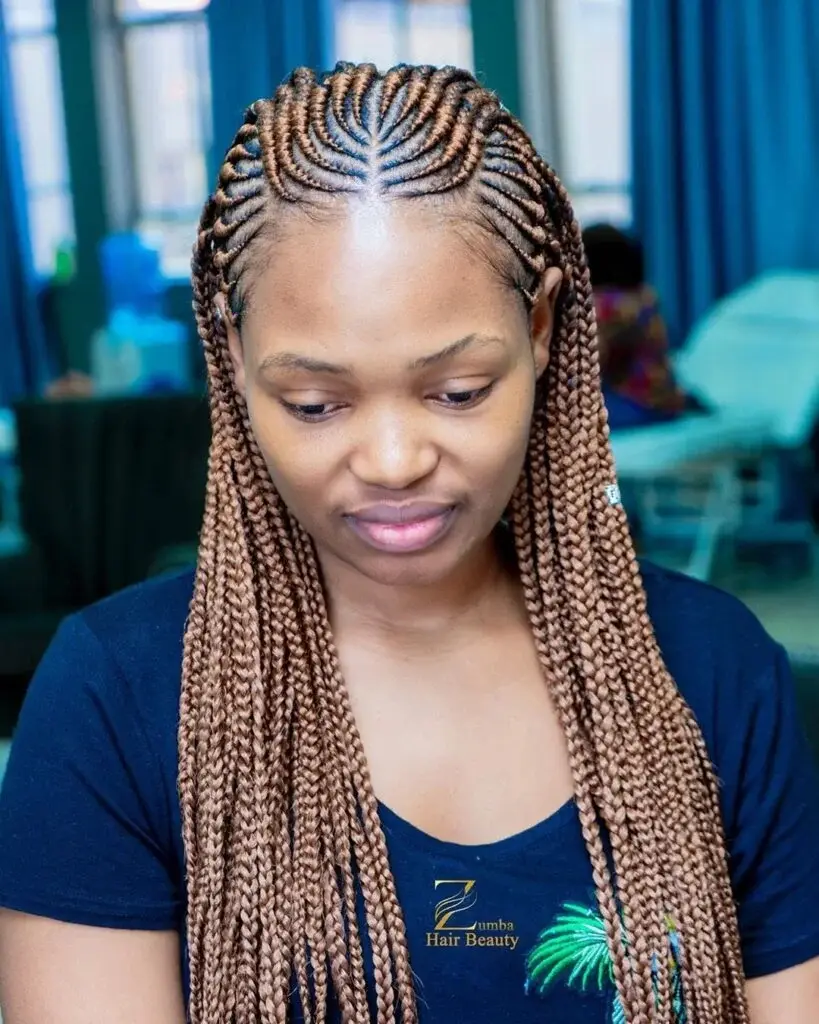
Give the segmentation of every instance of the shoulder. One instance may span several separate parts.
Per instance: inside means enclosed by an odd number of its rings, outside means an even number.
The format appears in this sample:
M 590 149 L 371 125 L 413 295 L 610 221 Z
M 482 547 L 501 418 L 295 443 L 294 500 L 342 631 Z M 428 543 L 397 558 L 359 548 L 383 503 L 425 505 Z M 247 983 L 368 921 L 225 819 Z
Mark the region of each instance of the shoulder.
M 739 599 L 712 585 L 647 562 L 641 562 L 641 574 L 647 599 L 649 616 L 659 643 L 666 657 L 676 660 L 684 653 L 687 660 L 693 657 L 697 665 L 716 662 L 726 668 L 725 662 L 736 665 L 739 661 L 752 663 L 757 656 L 770 654 L 776 646 L 754 614 Z
M 87 631 L 108 657 L 126 674 L 140 676 L 178 670 L 181 663 L 182 644 L 194 582 L 193 569 L 133 586 L 85 609 L 66 621 L 67 628 L 79 631 Z
M 791 685 L 786 655 L 780 646 L 773 640 L 753 613 L 737 598 L 713 586 L 648 563 L 640 563 L 647 600 L 648 611 L 663 658 L 681 693 L 695 714 L 712 757 L 719 767 L 729 748 L 739 739 L 737 732 L 742 722 L 759 703 L 778 700 Z
M 183 885 L 183 859 L 177 795 L 177 729 L 184 629 L 194 576 L 189 573 L 133 587 L 66 619 L 45 654 L 28 689 L 18 722 L 0 800 L 0 906 L 72 922 L 106 927 L 175 928 L 179 918 Z
M 736 901 L 746 976 L 752 978 L 773 974 L 806 962 L 819 954 L 819 780 L 805 736 L 793 679 L 785 651 L 767 634 L 757 619 L 741 602 L 715 588 L 651 566 L 642 567 L 650 614 L 665 662 L 697 720 L 717 774 L 733 892 Z
M 714 587 L 650 565 L 641 566 L 650 617 L 666 665 L 697 720 L 720 783 L 723 814 L 729 837 L 738 832 L 752 833 L 766 799 L 773 800 L 772 793 L 787 789 L 793 799 L 812 806 L 816 777 L 802 724 L 793 676 L 785 650 L 770 637 L 753 613 L 740 601 Z M 812 842 L 819 833 L 819 819 L 811 835 Z
M 185 628 L 194 585 L 193 569 L 136 585 L 87 608 L 65 624 L 67 629 L 72 629 L 96 649 L 91 662 L 99 666 L 101 680 L 116 692 L 111 695 L 123 707 L 131 709 L 146 731 L 168 747 L 168 754 L 175 751 Z
M 194 584 L 191 571 L 133 586 L 66 618 L 49 646 L 28 689 L 18 728 L 18 737 L 45 725 L 55 729 L 59 723 L 71 728 L 79 748 L 93 727 L 113 741 L 143 743 L 170 764 L 175 754 L 185 624 Z

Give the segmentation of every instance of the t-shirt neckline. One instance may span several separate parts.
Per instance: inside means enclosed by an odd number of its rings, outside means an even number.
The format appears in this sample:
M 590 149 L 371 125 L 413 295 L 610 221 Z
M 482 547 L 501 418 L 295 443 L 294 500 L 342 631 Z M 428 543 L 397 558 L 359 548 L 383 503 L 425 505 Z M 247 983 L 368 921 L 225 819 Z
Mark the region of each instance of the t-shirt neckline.
M 574 798 L 570 798 L 546 818 L 514 834 L 492 842 L 477 844 L 464 844 L 440 839 L 424 831 L 406 820 L 382 802 L 378 802 L 381 822 L 388 840 L 398 841 L 438 856 L 448 856 L 461 859 L 503 859 L 545 839 L 553 833 L 564 828 L 576 820 L 576 806 Z

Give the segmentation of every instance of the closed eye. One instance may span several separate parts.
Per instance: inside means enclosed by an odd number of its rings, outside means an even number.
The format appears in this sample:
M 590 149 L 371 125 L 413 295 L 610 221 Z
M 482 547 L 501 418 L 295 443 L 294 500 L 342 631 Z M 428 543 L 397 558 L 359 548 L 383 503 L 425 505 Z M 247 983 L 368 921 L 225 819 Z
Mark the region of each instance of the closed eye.
M 454 410 L 465 410 L 475 407 L 488 396 L 495 386 L 495 381 L 479 388 L 451 391 L 430 395 L 430 399 L 442 407 Z M 346 407 L 344 403 L 336 402 L 312 403 L 294 403 L 280 398 L 281 404 L 289 414 L 304 422 L 313 423 L 325 422 Z
M 293 416 L 305 422 L 323 422 L 345 407 L 340 403 L 332 402 L 307 404 L 299 404 L 280 399 L 281 405 Z
M 446 408 L 455 409 L 468 409 L 475 406 L 488 396 L 495 386 L 495 381 L 479 388 L 445 392 L 430 396 L 433 401 Z

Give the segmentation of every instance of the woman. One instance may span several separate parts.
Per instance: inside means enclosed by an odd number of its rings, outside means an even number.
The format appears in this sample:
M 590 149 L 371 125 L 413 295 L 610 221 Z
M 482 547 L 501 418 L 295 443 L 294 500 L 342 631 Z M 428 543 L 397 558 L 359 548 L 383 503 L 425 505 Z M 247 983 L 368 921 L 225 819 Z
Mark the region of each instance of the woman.
M 645 283 L 643 253 L 639 243 L 612 225 L 599 224 L 584 230 L 583 240 L 595 298 L 602 384 L 610 427 L 616 429 L 666 422 L 690 411 L 703 411 L 702 403 L 682 389 L 676 380 L 670 363 L 667 331 L 654 290 Z
M 304 70 L 248 111 L 203 214 L 194 262 L 195 305 L 209 370 L 213 436 L 205 517 L 196 572 L 139 586 L 67 620 L 30 688 L 11 757 L 0 817 L 0 972 L 6 1024 L 128 1022 L 158 1024 L 276 1021 L 412 1022 L 667 1021 L 786 1023 L 816 1020 L 819 991 L 819 832 L 814 778 L 798 724 L 785 656 L 743 607 L 719 592 L 649 566 L 638 572 L 618 497 L 601 398 L 589 277 L 567 195 L 517 122 L 464 71 L 343 65 L 321 80 Z

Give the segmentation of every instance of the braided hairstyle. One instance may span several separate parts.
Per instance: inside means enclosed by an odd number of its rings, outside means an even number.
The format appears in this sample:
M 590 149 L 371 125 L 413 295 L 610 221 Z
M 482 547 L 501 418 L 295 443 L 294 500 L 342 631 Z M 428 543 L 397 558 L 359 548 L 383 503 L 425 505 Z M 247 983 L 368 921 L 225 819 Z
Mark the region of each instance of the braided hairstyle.
M 323 77 L 299 68 L 275 93 L 249 107 L 203 212 L 193 262 L 195 311 L 207 362 L 213 430 L 203 531 L 184 649 L 179 778 L 187 863 L 192 1024 L 286 1022 L 293 983 L 307 1024 L 324 1021 L 331 994 L 345 1024 L 415 1024 L 417 1011 L 405 929 L 366 759 L 339 667 L 313 545 L 274 489 L 234 383 L 217 296 L 224 296 L 228 317 L 239 323 L 262 239 L 291 212 L 336 204 L 347 194 L 437 204 L 482 233 L 503 272 L 531 309 L 545 270 L 556 265 L 563 275 L 549 366 L 539 387 L 525 466 L 508 511 L 535 645 L 567 739 L 578 810 L 608 941 L 617 991 L 628 1024 L 674 1021 L 669 920 L 673 920 L 688 1022 L 739 1024 L 748 1021 L 738 935 L 715 777 L 700 730 L 664 664 L 654 636 L 623 510 L 605 494 L 616 478 L 600 388 L 592 295 L 580 235 L 566 192 L 517 121 L 464 70 L 401 65 L 381 74 L 372 65 L 341 64 Z

